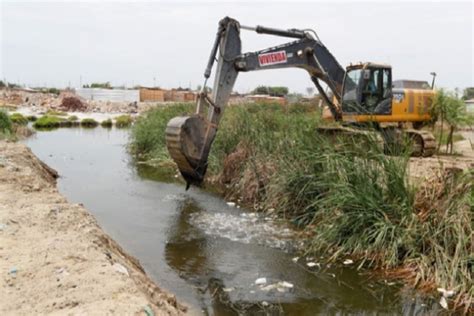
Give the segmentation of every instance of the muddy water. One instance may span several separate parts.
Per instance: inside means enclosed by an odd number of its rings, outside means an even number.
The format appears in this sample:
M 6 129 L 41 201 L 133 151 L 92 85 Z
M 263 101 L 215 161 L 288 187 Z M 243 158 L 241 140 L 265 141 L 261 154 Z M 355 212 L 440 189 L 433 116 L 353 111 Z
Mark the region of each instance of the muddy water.
M 438 312 L 437 304 L 409 293 L 400 294 L 397 285 L 374 279 L 350 266 L 324 264 L 321 258 L 307 258 L 296 252 L 292 230 L 275 220 L 229 205 L 218 196 L 194 188 L 185 193 L 183 186 L 159 170 L 132 164 L 125 148 L 128 137 L 127 130 L 90 129 L 62 129 L 50 132 L 40 132 L 25 142 L 34 153 L 60 173 L 59 189 L 70 201 L 84 204 L 94 215 L 104 229 L 130 253 L 138 258 L 150 276 L 162 287 L 173 293 L 194 312 L 215 315 L 262 314 L 312 315 L 317 314 L 425 314 Z M 309 262 L 316 263 L 313 267 L 308 267 Z M 301 257 L 296 263 L 294 257 Z

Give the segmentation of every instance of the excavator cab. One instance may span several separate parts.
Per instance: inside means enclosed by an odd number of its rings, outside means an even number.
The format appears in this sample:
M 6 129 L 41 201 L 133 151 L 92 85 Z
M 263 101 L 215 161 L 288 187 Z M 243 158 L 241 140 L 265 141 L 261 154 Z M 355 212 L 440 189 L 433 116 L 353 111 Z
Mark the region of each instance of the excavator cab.
M 359 115 L 390 115 L 392 110 L 391 106 L 392 102 L 392 88 L 391 67 L 388 65 L 369 63 L 363 63 L 365 64 L 351 65 L 346 68 L 346 73 L 344 79 L 342 97 L 342 111 L 344 114 Z

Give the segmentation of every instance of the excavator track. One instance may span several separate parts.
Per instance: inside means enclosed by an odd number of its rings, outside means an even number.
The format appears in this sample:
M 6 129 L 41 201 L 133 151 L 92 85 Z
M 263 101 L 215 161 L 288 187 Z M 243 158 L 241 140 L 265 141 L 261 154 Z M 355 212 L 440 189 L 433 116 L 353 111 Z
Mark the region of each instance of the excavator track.
M 435 138 L 433 134 L 427 131 L 411 129 L 403 130 L 403 131 L 409 138 L 413 143 L 413 150 L 411 156 L 420 157 L 429 157 L 433 156 L 436 150 L 436 142 Z

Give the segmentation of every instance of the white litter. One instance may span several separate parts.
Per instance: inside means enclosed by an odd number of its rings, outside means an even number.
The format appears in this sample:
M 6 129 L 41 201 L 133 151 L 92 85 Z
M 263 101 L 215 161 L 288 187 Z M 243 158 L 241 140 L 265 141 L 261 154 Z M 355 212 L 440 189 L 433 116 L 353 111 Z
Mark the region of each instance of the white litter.
M 346 265 L 348 265 L 353 264 L 353 260 L 349 259 L 345 259 L 347 260 L 344 260 L 343 264 Z
M 319 268 L 319 263 L 312 262 L 308 262 L 307 265 L 307 266 L 311 268 L 312 267 L 318 266 Z
M 437 291 L 441 293 L 443 297 L 448 298 L 452 297 L 455 293 L 455 291 L 453 290 L 447 290 L 443 288 L 438 288 Z
M 299 259 L 299 257 L 295 257 L 291 259 L 293 260 L 292 261 L 295 263 L 297 263 Z
M 255 280 L 255 284 L 258 285 L 262 285 L 267 283 L 267 279 L 265 278 L 259 278 Z
M 227 202 L 227 205 L 232 207 L 236 205 L 236 203 L 234 202 Z
M 442 296 L 439 303 L 440 303 L 440 304 L 444 309 L 448 310 L 448 304 L 445 297 L 443 296 Z
M 261 305 L 262 303 L 262 306 L 266 307 L 269 306 L 269 303 L 265 301 L 262 301 Z
M 223 291 L 226 292 L 230 292 L 234 290 L 234 288 L 223 288 Z
M 293 284 L 286 281 L 280 281 L 282 282 L 278 282 L 278 286 L 279 285 L 285 288 L 293 288 L 294 286 Z
M 127 269 L 122 265 L 118 263 L 114 263 L 112 267 L 114 268 L 114 270 L 118 272 L 126 275 L 129 276 L 129 273 Z

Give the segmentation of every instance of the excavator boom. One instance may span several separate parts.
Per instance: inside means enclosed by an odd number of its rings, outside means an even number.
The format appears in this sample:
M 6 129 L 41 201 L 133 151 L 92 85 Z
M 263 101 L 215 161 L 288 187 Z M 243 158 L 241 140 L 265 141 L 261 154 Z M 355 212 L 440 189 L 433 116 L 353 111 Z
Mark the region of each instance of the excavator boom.
M 341 99 L 345 70 L 318 38 L 314 31 L 293 29 L 283 30 L 260 26 L 254 27 L 241 26 L 237 20 L 227 17 L 220 21 L 215 40 L 204 75 L 207 82 L 217 56 L 217 67 L 211 96 L 208 96 L 205 83 L 198 97 L 196 112 L 192 115 L 173 118 L 168 124 L 166 130 L 166 141 L 169 152 L 187 183 L 187 187 L 192 184 L 198 185 L 202 183 L 207 167 L 207 160 L 211 146 L 216 134 L 219 123 L 229 99 L 239 72 L 273 69 L 290 68 L 299 68 L 307 71 L 320 94 L 328 105 L 335 120 L 340 121 L 342 117 L 342 113 L 339 107 L 334 104 L 321 86 L 319 80 L 323 81 L 329 88 L 339 102 Z M 267 34 L 297 39 L 288 43 L 255 52 L 241 53 L 240 29 L 250 30 L 262 34 Z

